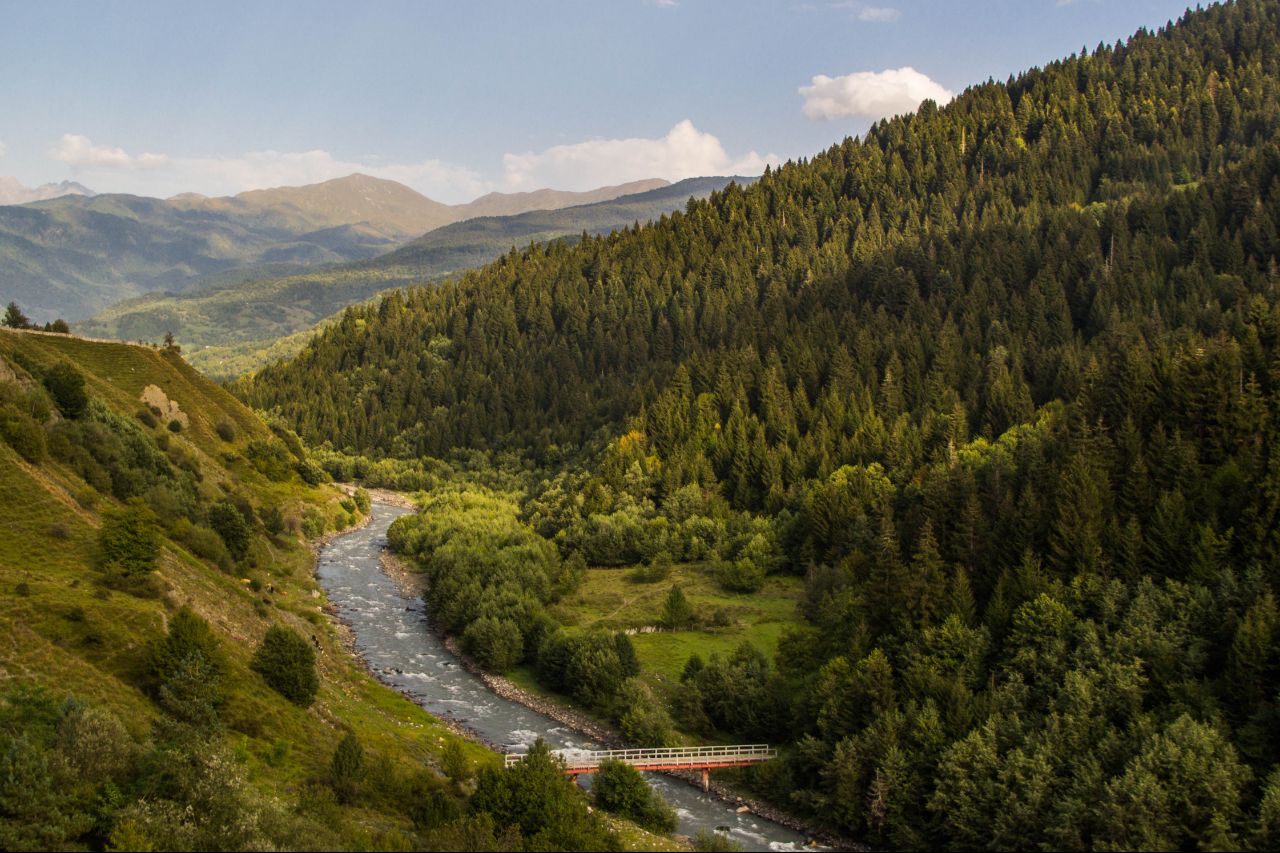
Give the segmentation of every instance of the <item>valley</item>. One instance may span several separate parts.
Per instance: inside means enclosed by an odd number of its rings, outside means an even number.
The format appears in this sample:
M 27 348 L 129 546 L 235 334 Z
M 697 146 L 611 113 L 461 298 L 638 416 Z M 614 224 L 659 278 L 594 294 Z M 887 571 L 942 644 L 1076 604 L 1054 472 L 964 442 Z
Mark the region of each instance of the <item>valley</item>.
M 319 461 L 335 476 L 425 491 L 422 511 L 391 526 L 390 546 L 422 569 L 431 620 L 484 668 L 575 703 L 640 743 L 778 743 L 781 759 L 734 775 L 744 789 L 877 847 L 1229 847 L 1269 833 L 1277 745 L 1269 733 L 1275 695 L 1275 431 L 1275 146 L 1269 134 L 1280 100 L 1276 6 L 1242 1 L 1190 14 L 1176 25 L 969 90 L 941 110 L 929 104 L 744 187 L 730 186 L 647 228 L 528 248 L 433 288 L 408 289 L 348 312 L 298 355 L 231 386 L 321 446 Z M 629 634 L 657 617 L 670 620 L 665 632 Z M 1216 101 L 1194 96 L 1216 79 Z M 1208 805 L 1183 815 L 1189 797 Z
M 199 80 L 246 116 L 235 142 L 148 124 L 118 147 L 66 132 L 53 149 L 16 124 L 0 143 L 26 177 L 0 183 L 0 560 L 0 849 L 669 850 L 1275 850 L 1280 834 L 1280 1 L 1228 0 L 1145 23 L 1166 7 L 1057 3 L 991 9 L 845 4 L 734 7 L 670 2 L 573 9 L 399 4 L 296 21 L 274 6 L 204 27 L 229 76 Z M 680 769 L 698 786 L 651 770 L 702 747 L 721 754 Z M 168 187 L 165 199 L 84 189 Z M 348 175 L 289 186 L 263 176 Z M 649 750 L 640 758 L 576 754 L 608 748 Z M 268 74 L 280 54 L 299 75 Z
M 360 655 L 383 682 L 397 688 L 435 716 L 454 722 L 506 751 L 524 751 L 536 736 L 543 736 L 553 748 L 591 748 L 591 741 L 539 714 L 494 695 L 482 681 L 470 674 L 426 625 L 428 618 L 421 600 L 407 599 L 379 564 L 379 551 L 385 547 L 385 530 L 405 510 L 375 503 L 372 524 L 329 544 L 321 554 L 318 575 L 341 619 L 352 627 Z M 685 783 L 652 774 L 648 779 L 680 815 L 679 833 L 692 837 L 700 830 L 713 833 L 717 827 L 731 827 L 727 834 L 746 849 L 772 850 L 801 849 L 807 838 L 749 813 L 738 814 L 732 805 L 720 802 Z

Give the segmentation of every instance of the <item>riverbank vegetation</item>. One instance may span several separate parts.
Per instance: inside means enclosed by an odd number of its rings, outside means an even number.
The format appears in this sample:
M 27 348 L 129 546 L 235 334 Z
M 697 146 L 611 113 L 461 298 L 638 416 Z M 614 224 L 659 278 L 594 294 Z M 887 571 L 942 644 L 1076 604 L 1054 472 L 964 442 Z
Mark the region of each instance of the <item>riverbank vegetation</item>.
M 483 547 L 532 554 L 540 567 L 524 597 L 483 582 L 451 599 L 501 622 L 510 647 L 554 684 L 576 636 L 591 663 L 561 685 L 580 702 L 601 706 L 603 693 L 579 680 L 610 672 L 609 685 L 627 685 L 627 663 L 607 638 L 620 627 L 574 625 L 574 603 L 591 571 L 616 572 L 616 594 L 663 576 L 714 584 L 727 596 L 771 596 L 785 577 L 798 606 L 776 638 L 689 657 L 679 680 L 660 693 L 673 723 L 686 734 L 785 743 L 784 757 L 742 777 L 777 802 L 881 846 L 1005 848 L 1270 848 L 1280 825 L 1280 619 L 1280 395 L 1280 7 L 1243 0 L 1189 13 L 1181 22 L 964 92 L 943 109 L 931 103 L 742 188 L 732 186 L 650 227 L 516 252 L 440 288 L 411 290 L 348 313 L 291 362 L 267 369 L 237 390 L 317 442 L 376 459 L 448 457 L 459 447 L 526 460 L 500 473 L 521 483 Z M 404 532 L 437 528 L 431 507 Z M 411 549 L 431 572 L 432 548 Z

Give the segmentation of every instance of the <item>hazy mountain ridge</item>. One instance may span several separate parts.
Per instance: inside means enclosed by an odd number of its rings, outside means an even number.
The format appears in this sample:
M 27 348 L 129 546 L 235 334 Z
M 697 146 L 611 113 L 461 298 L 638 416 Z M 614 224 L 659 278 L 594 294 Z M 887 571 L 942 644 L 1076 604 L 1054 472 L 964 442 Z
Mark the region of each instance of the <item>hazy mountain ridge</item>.
M 517 245 L 589 234 L 605 234 L 682 209 L 691 197 L 702 198 L 733 180 L 744 183 L 753 179 L 719 177 L 697 178 L 616 199 L 552 211 L 540 210 L 509 217 L 477 217 L 432 231 L 394 251 L 364 261 L 262 278 L 219 275 L 217 285 L 182 294 L 153 294 L 118 303 L 87 322 L 77 324 L 78 332 L 97 337 L 156 340 L 171 330 L 188 349 L 189 358 L 203 370 L 224 376 L 257 366 L 259 361 L 245 353 L 245 342 L 258 342 L 258 348 L 277 357 L 289 353 L 270 348 L 275 339 L 307 329 L 343 308 L 393 288 L 428 281 L 489 262 Z M 222 353 L 204 353 L 198 348 L 208 345 L 227 346 L 235 361 L 224 363 Z
M 556 210 L 568 207 L 592 204 L 670 186 L 672 182 L 659 178 L 636 181 L 579 192 L 542 189 L 527 192 L 507 193 L 493 192 L 480 197 L 467 204 L 453 206 L 461 214 L 456 221 L 483 216 L 509 216 L 537 210 Z
M 310 265 L 371 257 L 399 242 L 358 227 L 321 230 L 313 237 L 279 223 L 267 224 L 206 209 L 184 209 L 161 200 L 122 195 L 102 195 L 91 197 L 69 196 L 28 205 L 0 207 L 0 295 L 17 301 L 37 320 L 59 315 L 73 320 L 90 314 L 115 301 L 159 289 L 180 291 L 204 275 L 256 263 L 286 262 Z
M 406 240 L 454 222 L 492 211 L 522 211 L 536 205 L 559 206 L 602 200 L 665 182 L 652 179 L 579 193 L 549 190 L 512 194 L 490 194 L 470 204 L 444 205 L 394 181 L 357 174 L 312 185 L 257 190 L 215 199 L 188 192 L 165 200 L 121 194 L 94 194 L 77 184 L 47 185 L 32 192 L 12 181 L 21 192 L 60 193 L 57 198 L 0 207 L 0 296 L 18 301 L 33 319 L 82 319 L 114 303 L 152 292 L 181 292 L 201 288 L 206 277 L 265 264 L 287 264 L 302 268 L 367 259 L 391 249 Z
M 68 195 L 93 196 L 93 191 L 75 181 L 63 181 L 55 183 L 47 183 L 34 187 L 27 187 L 15 178 L 7 176 L 0 176 L 0 205 L 13 205 L 24 204 L 51 199 Z
M 318 231 L 344 225 L 364 225 L 390 239 L 406 239 L 455 220 L 451 207 L 435 201 L 402 184 L 357 173 L 349 176 L 311 185 L 252 190 L 230 197 L 209 198 L 186 193 L 168 199 L 168 203 L 190 210 L 202 210 L 252 218 L 266 226 L 298 231 Z

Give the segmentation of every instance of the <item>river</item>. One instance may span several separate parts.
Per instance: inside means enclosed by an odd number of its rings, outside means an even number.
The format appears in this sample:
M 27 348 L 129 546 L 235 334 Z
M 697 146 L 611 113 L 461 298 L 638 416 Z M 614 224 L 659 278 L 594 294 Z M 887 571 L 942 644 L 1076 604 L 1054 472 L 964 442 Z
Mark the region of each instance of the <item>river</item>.
M 340 616 L 353 630 L 355 643 L 371 670 L 386 683 L 406 694 L 432 715 L 459 723 L 486 740 L 514 752 L 524 751 L 540 735 L 553 749 L 602 747 L 532 710 L 496 695 L 479 679 L 467 671 L 428 627 L 428 615 L 420 598 L 407 598 L 381 567 L 379 557 L 386 544 L 386 532 L 392 521 L 410 510 L 374 502 L 369 524 L 335 539 L 321 550 L 317 572 L 320 580 Z M 645 774 L 647 779 L 678 812 L 680 833 L 692 836 L 702 829 L 725 832 L 746 850 L 800 850 L 807 840 L 800 834 L 751 813 L 738 814 L 732 806 L 685 783 L 660 774 Z

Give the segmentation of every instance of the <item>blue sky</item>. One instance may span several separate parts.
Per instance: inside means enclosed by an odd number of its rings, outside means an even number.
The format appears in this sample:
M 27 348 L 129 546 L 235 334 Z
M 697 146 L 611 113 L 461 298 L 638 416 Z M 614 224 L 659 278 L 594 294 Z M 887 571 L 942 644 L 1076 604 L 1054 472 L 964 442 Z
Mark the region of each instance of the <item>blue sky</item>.
M 257 187 L 312 182 L 359 170 L 398 179 L 439 200 L 459 203 L 489 190 L 576 189 L 652 176 L 674 179 L 713 171 L 758 172 L 764 162 L 809 155 L 864 129 L 877 114 L 911 108 L 925 95 L 941 100 L 973 83 L 1015 72 L 1179 16 L 1186 3 L 1163 0 L 1073 0 L 775 2 L 692 0 L 613 0 L 594 2 L 274 2 L 182 4 L 151 2 L 0 2 L 0 173 L 29 184 L 75 178 L 96 190 L 165 196 L 187 190 L 219 195 Z

